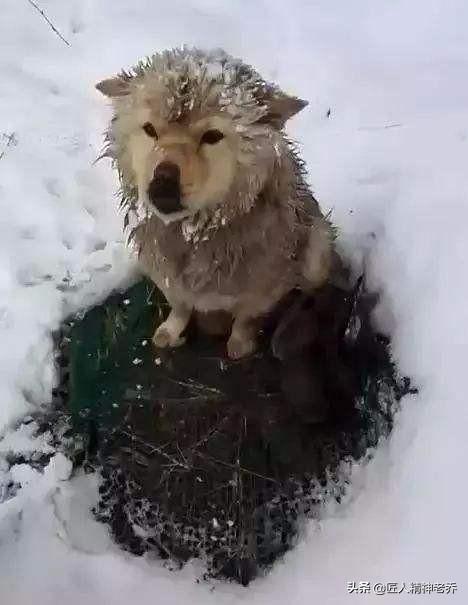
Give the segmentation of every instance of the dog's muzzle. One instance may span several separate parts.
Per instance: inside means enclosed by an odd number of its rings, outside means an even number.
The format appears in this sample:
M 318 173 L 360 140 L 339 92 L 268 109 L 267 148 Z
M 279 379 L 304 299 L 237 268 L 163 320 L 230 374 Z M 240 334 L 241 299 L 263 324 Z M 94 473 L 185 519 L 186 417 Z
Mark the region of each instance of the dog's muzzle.
M 168 215 L 185 210 L 181 203 L 180 178 L 180 170 L 178 166 L 171 162 L 165 161 L 158 165 L 155 170 L 148 189 L 148 196 L 149 200 L 161 214 Z

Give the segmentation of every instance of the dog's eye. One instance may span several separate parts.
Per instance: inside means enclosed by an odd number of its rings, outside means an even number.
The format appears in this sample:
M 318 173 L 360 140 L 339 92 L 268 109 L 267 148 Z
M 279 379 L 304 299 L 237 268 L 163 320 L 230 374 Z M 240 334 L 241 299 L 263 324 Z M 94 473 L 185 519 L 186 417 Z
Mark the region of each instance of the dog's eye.
M 158 137 L 156 130 L 153 125 L 149 122 L 146 122 L 142 127 L 146 134 L 150 137 L 157 139 Z
M 215 144 L 225 137 L 224 136 L 222 132 L 216 129 L 211 129 L 206 131 L 203 135 L 201 139 L 201 144 L 211 144 L 209 145 Z

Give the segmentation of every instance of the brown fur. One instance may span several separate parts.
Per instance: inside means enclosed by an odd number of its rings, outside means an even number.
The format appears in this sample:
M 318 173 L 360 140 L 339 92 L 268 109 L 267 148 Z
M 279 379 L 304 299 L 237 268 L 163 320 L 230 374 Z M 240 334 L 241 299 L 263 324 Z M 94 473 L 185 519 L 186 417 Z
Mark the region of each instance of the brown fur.
M 305 182 L 303 164 L 282 130 L 285 121 L 306 104 L 265 82 L 253 69 L 222 53 L 210 54 L 185 49 L 156 55 L 127 74 L 101 82 L 97 87 L 114 101 L 115 117 L 108 135 L 109 145 L 107 154 L 115 159 L 122 182 L 124 204 L 127 208 L 127 220 L 135 220 L 130 239 L 137 249 L 143 268 L 164 293 L 172 309 L 168 319 L 157 330 L 154 340 L 157 346 L 176 346 L 183 342 L 182 334 L 193 311 L 228 311 L 234 319 L 228 345 L 228 354 L 236 359 L 254 351 L 257 321 L 289 291 L 298 286 L 311 291 L 327 280 L 333 253 L 332 230 Z M 180 167 L 183 211 L 168 221 L 151 207 L 146 193 L 154 168 L 167 159 Z M 201 145 L 202 133 L 214 128 L 222 131 L 224 138 L 214 145 Z M 159 133 L 153 141 L 141 129 L 149 121 Z M 214 63 L 222 69 L 211 76 L 207 68 Z

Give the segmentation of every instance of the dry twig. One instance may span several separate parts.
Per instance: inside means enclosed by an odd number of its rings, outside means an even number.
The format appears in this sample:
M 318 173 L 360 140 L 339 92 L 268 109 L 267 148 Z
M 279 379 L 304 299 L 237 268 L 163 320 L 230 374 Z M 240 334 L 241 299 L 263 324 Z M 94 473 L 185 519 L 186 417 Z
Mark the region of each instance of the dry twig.
M 60 39 L 68 46 L 70 46 L 70 44 L 63 36 L 50 20 L 41 8 L 32 0 L 27 0 L 43 18 Z

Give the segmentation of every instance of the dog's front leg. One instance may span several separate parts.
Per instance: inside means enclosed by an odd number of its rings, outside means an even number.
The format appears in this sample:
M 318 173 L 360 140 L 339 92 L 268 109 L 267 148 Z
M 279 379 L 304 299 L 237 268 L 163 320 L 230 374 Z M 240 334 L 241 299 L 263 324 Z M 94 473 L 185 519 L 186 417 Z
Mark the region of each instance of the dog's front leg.
M 258 326 L 255 318 L 241 314 L 236 316 L 235 316 L 231 331 L 230 337 L 227 343 L 227 350 L 229 358 L 234 359 L 239 359 L 247 356 L 251 354 L 256 350 L 257 344 L 257 336 Z
M 173 305 L 169 315 L 165 321 L 157 328 L 153 337 L 153 342 L 155 346 L 159 348 L 176 347 L 184 344 L 185 338 L 181 336 L 188 324 L 193 310 L 187 306 L 179 304 Z

